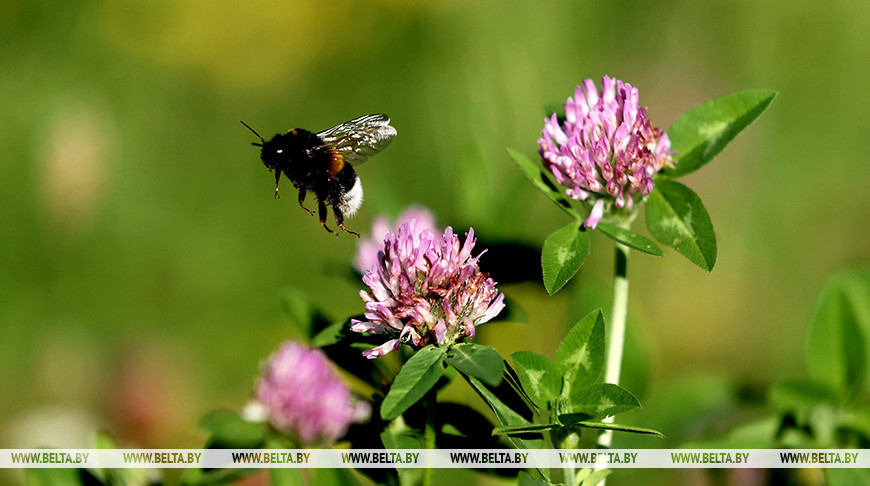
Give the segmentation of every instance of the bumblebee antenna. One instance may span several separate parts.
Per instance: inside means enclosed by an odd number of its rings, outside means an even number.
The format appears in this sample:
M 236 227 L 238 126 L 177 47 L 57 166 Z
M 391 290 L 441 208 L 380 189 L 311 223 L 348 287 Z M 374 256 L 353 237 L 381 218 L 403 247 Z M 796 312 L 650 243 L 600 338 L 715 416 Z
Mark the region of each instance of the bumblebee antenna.
M 260 139 L 262 143 L 252 143 L 252 145 L 258 146 L 262 147 L 262 144 L 266 142 L 265 141 L 262 136 L 259 135 L 256 131 L 243 121 L 240 120 L 241 123 L 252 132 Z

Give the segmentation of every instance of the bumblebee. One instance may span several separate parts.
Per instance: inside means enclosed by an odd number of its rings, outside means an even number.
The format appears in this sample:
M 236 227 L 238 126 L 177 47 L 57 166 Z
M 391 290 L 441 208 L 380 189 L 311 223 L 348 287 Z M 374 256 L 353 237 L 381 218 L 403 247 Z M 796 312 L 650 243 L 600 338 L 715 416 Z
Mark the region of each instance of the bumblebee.
M 260 139 L 260 144 L 253 141 L 252 145 L 261 147 L 261 159 L 267 169 L 275 174 L 275 198 L 279 197 L 279 182 L 282 171 L 298 191 L 298 202 L 303 209 L 313 216 L 314 212 L 306 207 L 304 203 L 308 191 L 314 192 L 317 200 L 320 223 L 330 233 L 339 235 L 326 226 L 327 206 L 332 208 L 336 225 L 345 232 L 360 237 L 358 233 L 348 230 L 344 225 L 344 218 L 353 216 L 362 204 L 363 192 L 360 180 L 352 165 L 360 164 L 389 145 L 397 133 L 395 128 L 389 125 L 390 118 L 382 114 L 373 114 L 357 118 L 317 133 L 299 128 L 293 129 L 283 134 L 277 134 L 268 142 L 244 121 L 240 122 Z

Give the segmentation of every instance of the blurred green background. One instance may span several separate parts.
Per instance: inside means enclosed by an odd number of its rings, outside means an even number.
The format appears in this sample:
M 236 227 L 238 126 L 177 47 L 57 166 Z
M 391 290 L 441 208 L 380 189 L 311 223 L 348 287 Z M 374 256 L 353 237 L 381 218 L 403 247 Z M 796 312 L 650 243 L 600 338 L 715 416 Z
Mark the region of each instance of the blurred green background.
M 292 187 L 285 181 L 282 200 L 272 199 L 272 180 L 240 118 L 267 137 L 297 126 L 317 131 L 366 113 L 389 113 L 399 134 L 387 150 L 359 169 L 367 201 L 348 227 L 366 233 L 373 217 L 418 202 L 436 211 L 439 223 L 464 231 L 471 224 L 482 239 L 539 244 L 567 218 L 527 182 L 503 150 L 508 146 L 534 156 L 546 106 L 563 102 L 581 80 L 608 74 L 636 85 L 654 125 L 667 128 L 680 113 L 715 96 L 761 86 L 781 92 L 768 111 L 709 166 L 683 180 L 705 200 L 719 239 L 719 260 L 709 275 L 669 249 L 663 260 L 635 253 L 630 260 L 630 323 L 639 346 L 628 355 L 629 384 L 647 408 L 633 414 L 638 423 L 664 423 L 663 415 L 690 421 L 691 408 L 656 410 L 656 394 L 693 387 L 714 396 L 742 390 L 758 396 L 774 380 L 805 375 L 802 344 L 823 279 L 844 265 L 870 258 L 870 172 L 864 142 L 870 119 L 870 8 L 858 1 L 759 1 L 712 2 L 410 1 L 177 2 L 41 1 L 7 0 L 0 5 L 0 302 L 0 447 L 86 446 L 94 429 L 107 428 L 125 445 L 179 448 L 200 446 L 206 436 L 194 426 L 198 416 L 217 406 L 240 407 L 248 398 L 260 362 L 294 331 L 281 309 L 281 297 L 289 287 L 305 293 L 339 319 L 361 311 L 360 283 L 346 278 L 356 239 L 330 236 L 294 202 Z M 612 258 L 610 241 L 593 236 L 591 257 L 572 286 L 550 299 L 539 283 L 502 286 L 529 314 L 529 323 L 502 323 L 481 327 L 481 339 L 503 353 L 528 348 L 551 356 L 568 326 L 608 292 Z M 675 440 L 723 431 L 722 421 L 682 434 L 663 430 Z M 482 408 L 482 401 L 461 390 L 450 390 Z

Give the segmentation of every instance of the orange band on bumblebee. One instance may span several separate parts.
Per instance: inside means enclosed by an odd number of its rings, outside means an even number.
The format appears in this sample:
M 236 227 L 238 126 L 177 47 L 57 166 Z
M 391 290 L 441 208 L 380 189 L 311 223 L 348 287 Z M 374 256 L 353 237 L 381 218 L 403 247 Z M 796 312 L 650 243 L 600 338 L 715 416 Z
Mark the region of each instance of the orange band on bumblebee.
M 330 160 L 329 164 L 328 173 L 330 177 L 335 177 L 343 168 L 345 163 L 343 155 L 337 150 L 333 148 L 329 148 Z

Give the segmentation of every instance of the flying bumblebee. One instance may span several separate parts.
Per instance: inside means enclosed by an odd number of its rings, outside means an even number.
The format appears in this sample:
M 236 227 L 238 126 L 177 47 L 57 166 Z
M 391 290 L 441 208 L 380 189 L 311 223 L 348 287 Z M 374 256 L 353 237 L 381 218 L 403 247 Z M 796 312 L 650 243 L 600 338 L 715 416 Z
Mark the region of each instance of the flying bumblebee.
M 276 135 L 268 142 L 246 123 L 240 122 L 255 134 L 261 142 L 251 144 L 262 148 L 260 157 L 267 169 L 275 174 L 275 198 L 278 198 L 279 181 L 282 171 L 298 191 L 298 202 L 303 209 L 313 216 L 314 212 L 303 205 L 307 192 L 312 190 L 318 202 L 319 218 L 322 225 L 328 232 L 339 235 L 326 226 L 327 206 L 332 207 L 336 224 L 345 232 L 359 237 L 358 233 L 348 230 L 344 225 L 344 218 L 353 216 L 362 204 L 363 192 L 361 184 L 352 164 L 360 164 L 389 145 L 397 133 L 395 128 L 389 125 L 390 118 L 382 114 L 373 114 L 357 118 L 317 133 L 298 128 Z

